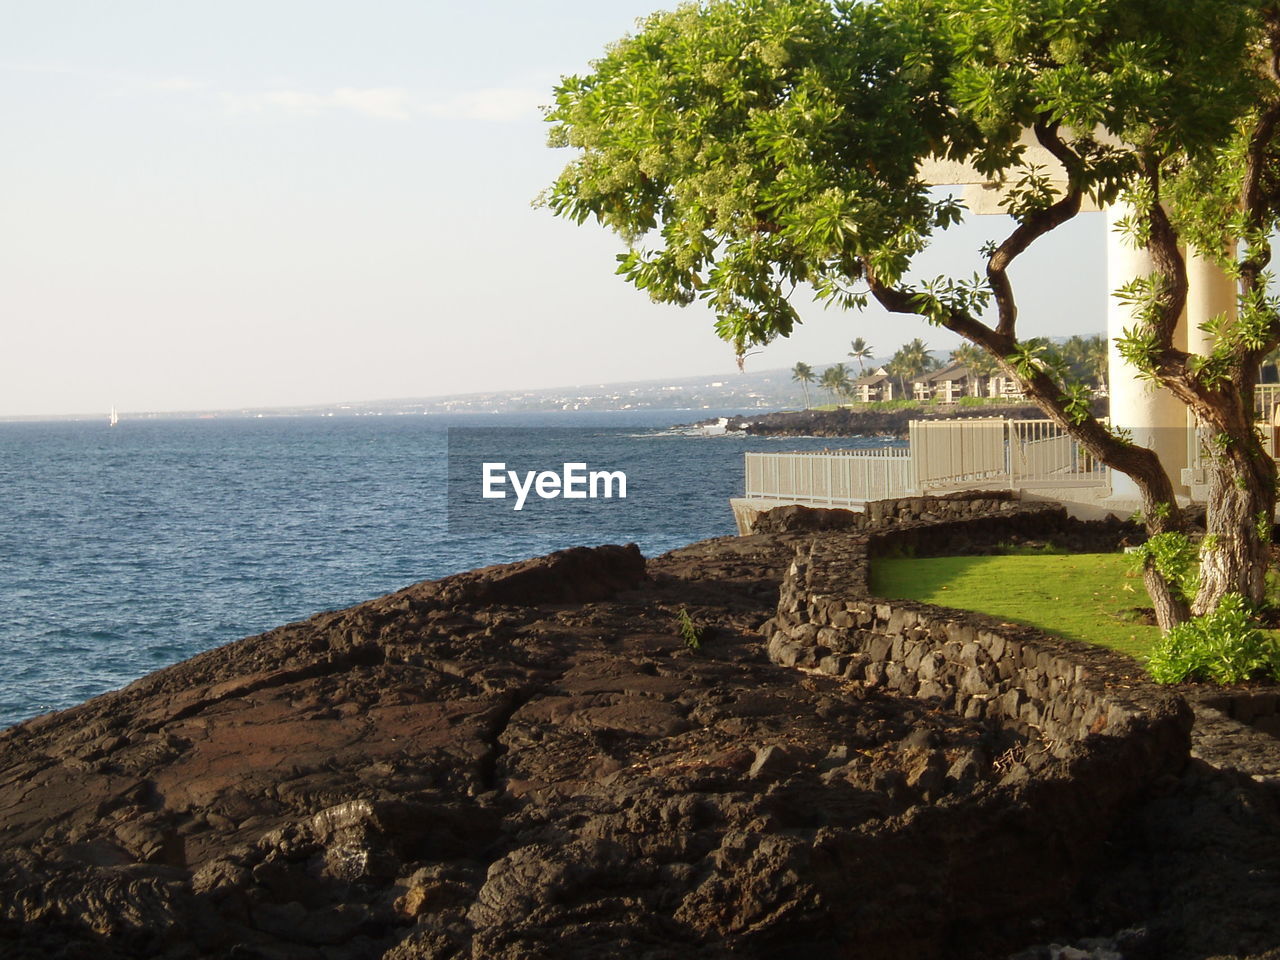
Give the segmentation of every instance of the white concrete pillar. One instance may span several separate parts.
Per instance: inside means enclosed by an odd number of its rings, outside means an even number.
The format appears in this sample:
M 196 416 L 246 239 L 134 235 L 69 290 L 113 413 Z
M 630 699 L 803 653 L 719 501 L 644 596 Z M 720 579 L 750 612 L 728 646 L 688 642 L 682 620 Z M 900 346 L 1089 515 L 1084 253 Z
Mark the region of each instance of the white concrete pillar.
M 1238 312 L 1237 283 L 1225 273 L 1217 263 L 1193 250 L 1187 250 L 1186 257 L 1188 287 L 1185 316 L 1186 342 L 1184 349 L 1195 354 L 1208 355 L 1212 350 L 1214 338 L 1199 327 L 1210 320 L 1223 314 L 1234 320 Z M 1193 465 L 1197 458 L 1199 442 L 1196 437 L 1196 419 L 1189 409 L 1186 416 L 1188 431 L 1188 464 Z M 1190 487 L 1192 498 L 1201 501 L 1207 497 L 1207 485 L 1197 482 Z M 1196 476 L 1197 481 L 1206 478 Z
M 1127 205 L 1118 203 L 1106 208 L 1107 290 L 1107 337 L 1109 350 L 1108 379 L 1111 423 L 1131 431 L 1134 442 L 1154 450 L 1170 476 L 1176 493 L 1187 493 L 1181 482 L 1181 469 L 1187 465 L 1186 407 L 1167 391 L 1139 379 L 1138 371 L 1121 359 L 1114 340 L 1135 323 L 1131 308 L 1113 295 L 1116 290 L 1135 278 L 1151 275 L 1156 268 L 1147 250 L 1133 248 L 1116 229 L 1118 221 L 1131 213 Z M 1139 492 L 1136 484 L 1123 474 L 1113 471 L 1112 500 L 1138 500 Z
M 1236 282 L 1223 271 L 1214 261 L 1203 256 L 1193 250 L 1189 250 L 1186 257 L 1188 286 L 1186 307 L 1187 335 L 1186 349 L 1191 352 L 1206 355 L 1212 350 L 1212 337 L 1199 329 L 1200 325 L 1217 316 L 1225 314 L 1233 320 L 1237 315 L 1237 293 Z

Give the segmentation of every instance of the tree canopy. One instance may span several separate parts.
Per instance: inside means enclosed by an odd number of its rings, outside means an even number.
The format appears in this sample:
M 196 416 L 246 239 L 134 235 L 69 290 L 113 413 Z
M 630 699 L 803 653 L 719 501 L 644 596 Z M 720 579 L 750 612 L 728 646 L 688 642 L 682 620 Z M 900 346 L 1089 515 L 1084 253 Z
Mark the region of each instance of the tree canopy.
M 593 217 L 624 238 L 618 272 L 659 301 L 711 304 L 718 332 L 738 353 L 791 332 L 799 317 L 792 298 L 805 284 L 828 303 L 856 309 L 872 298 L 891 311 L 924 317 L 978 345 L 1046 411 L 1102 461 L 1136 479 L 1152 533 L 1175 532 L 1182 525 L 1171 482 L 1154 453 L 1096 420 L 1069 364 L 1045 363 L 1042 344 L 1018 338 L 1018 308 L 1008 267 L 1036 240 L 1079 214 L 1083 201 L 1129 203 L 1128 240 L 1149 250 L 1157 269 L 1119 291 L 1135 317 L 1119 346 L 1135 368 L 1185 401 L 1214 441 L 1213 553 L 1198 606 L 1203 610 L 1230 589 L 1260 598 L 1261 512 L 1275 509 L 1275 467 L 1252 431 L 1252 393 L 1260 360 L 1280 343 L 1280 310 L 1268 290 L 1269 238 L 1280 216 L 1280 14 L 1263 0 L 709 0 L 645 18 L 582 76 L 565 78 L 548 113 L 552 143 L 579 151 L 543 198 L 552 211 L 580 222 Z M 912 278 L 912 259 L 965 212 L 953 197 L 930 189 L 920 169 L 930 159 L 959 160 L 1006 184 L 1003 205 L 1014 224 L 1004 238 L 977 251 L 971 268 L 925 281 Z M 1240 283 L 1240 317 L 1215 320 L 1211 354 L 1189 354 L 1173 338 L 1187 294 L 1183 242 L 1221 261 Z M 1146 578 L 1165 626 L 1187 616 L 1153 564 Z M 1056 174 L 1025 161 L 1028 135 L 1057 161 Z
M 868 259 L 896 276 L 922 247 L 929 230 L 959 217 L 955 202 L 933 198 L 916 173 L 917 161 L 943 140 L 948 120 L 926 57 L 915 71 L 902 69 L 906 60 L 920 55 L 915 42 L 873 6 L 849 3 L 834 11 L 824 0 L 748 0 L 682 8 L 642 20 L 639 33 L 616 44 L 588 76 L 564 79 L 550 115 L 552 143 L 582 150 L 549 192 L 547 202 L 555 212 L 581 221 L 594 216 L 632 244 L 619 271 L 658 300 L 682 303 L 707 299 L 718 314 L 717 331 L 740 351 L 790 333 L 798 317 L 789 297 L 796 284 L 810 282 L 826 297 L 841 297 Z
M 1051 0 L 993 4 L 980 0 L 888 0 L 829 4 L 826 0 L 726 0 L 685 6 L 641 20 L 639 32 L 616 43 L 587 76 L 564 79 L 549 114 L 552 144 L 582 151 L 545 195 L 551 210 L 580 222 L 594 216 L 630 243 L 618 271 L 658 300 L 680 303 L 706 299 L 718 315 L 717 331 L 740 350 L 789 334 L 799 317 L 790 299 L 797 284 L 810 283 L 820 297 L 851 307 L 866 304 L 865 275 L 889 286 L 900 281 L 933 232 L 956 223 L 963 213 L 954 198 L 932 195 L 918 169 L 931 156 L 966 160 L 984 173 L 1021 175 L 1007 208 L 1026 227 L 1019 242 L 1000 251 L 1004 259 L 1047 219 L 1066 219 L 1044 171 L 1019 170 L 1022 131 L 1033 128 L 1062 161 L 1080 194 L 1105 202 L 1135 182 L 1146 157 L 1215 155 L 1253 99 L 1253 72 L 1247 58 L 1257 4 L 1249 0 Z M 949 280 L 926 288 L 978 315 L 997 289 Z

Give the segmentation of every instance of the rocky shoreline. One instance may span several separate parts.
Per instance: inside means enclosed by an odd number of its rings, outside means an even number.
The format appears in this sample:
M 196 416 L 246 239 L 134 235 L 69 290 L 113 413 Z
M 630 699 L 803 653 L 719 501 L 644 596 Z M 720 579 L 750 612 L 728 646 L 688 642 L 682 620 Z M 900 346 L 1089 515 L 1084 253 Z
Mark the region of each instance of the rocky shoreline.
M 874 681 L 854 655 L 826 646 L 805 652 L 788 637 L 807 637 L 797 590 L 841 590 L 838 569 L 816 578 L 815 557 L 840 556 L 880 528 L 913 531 L 982 514 L 1002 538 L 1042 536 L 1046 520 L 990 497 L 970 506 L 913 501 L 852 529 L 793 510 L 768 533 L 703 542 L 646 561 L 633 546 L 578 549 L 438 580 L 213 650 L 84 704 L 0 732 L 0 954 L 6 957 L 359 959 L 841 957 L 910 959 L 1011 957 L 1171 958 L 1280 957 L 1280 816 L 1275 787 L 1191 756 L 1190 714 L 1180 699 L 1147 690 L 1132 670 L 1094 658 L 1091 675 L 1136 708 L 1126 726 L 1050 743 L 1030 727 Z M 1054 523 L 1081 543 L 1124 533 Z M 703 631 L 694 650 L 677 626 L 683 609 Z M 826 600 L 812 609 L 841 621 Z M 888 629 L 871 607 L 869 628 Z
M 744 415 L 728 418 L 723 428 L 727 431 L 757 436 L 807 436 L 830 437 L 871 436 L 906 437 L 910 420 L 997 417 L 1013 419 L 1044 419 L 1044 413 L 1033 403 L 981 406 L 944 405 L 883 410 L 843 408 L 826 410 L 781 411 L 758 415 Z M 1093 402 L 1095 415 L 1106 415 L 1107 403 L 1104 399 Z M 711 426 L 711 421 L 695 426 Z

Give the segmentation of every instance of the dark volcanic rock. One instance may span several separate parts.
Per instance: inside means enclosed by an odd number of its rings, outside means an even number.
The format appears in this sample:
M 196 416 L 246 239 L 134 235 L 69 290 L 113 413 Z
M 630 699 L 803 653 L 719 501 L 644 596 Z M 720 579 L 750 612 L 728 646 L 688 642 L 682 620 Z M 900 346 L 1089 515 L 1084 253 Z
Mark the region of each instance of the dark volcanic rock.
M 855 511 L 836 508 L 816 508 L 798 504 L 775 507 L 759 516 L 752 527 L 753 532 L 760 534 L 790 532 L 816 532 L 830 530 L 854 530 L 863 525 L 863 519 Z
M 855 684 L 773 665 L 755 630 L 774 613 L 779 582 L 801 533 L 709 541 L 645 563 L 633 546 L 580 549 L 424 584 L 214 650 L 69 711 L 36 719 L 0 734 L 0 950 L 4 958 L 123 957 L 399 958 L 817 957 L 903 958 L 988 957 L 1031 943 L 1046 923 L 1069 930 L 1114 821 L 1122 815 L 1123 756 L 1009 765 L 1026 746 L 1010 733 Z M 675 624 L 680 608 L 717 630 L 697 655 L 686 648 Z

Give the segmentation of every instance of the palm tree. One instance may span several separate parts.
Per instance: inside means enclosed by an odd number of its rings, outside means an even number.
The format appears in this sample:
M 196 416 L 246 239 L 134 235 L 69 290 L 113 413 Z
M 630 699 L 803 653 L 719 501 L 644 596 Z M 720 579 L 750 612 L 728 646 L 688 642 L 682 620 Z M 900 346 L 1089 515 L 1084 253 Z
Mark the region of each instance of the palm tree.
M 1074 380 L 1083 380 L 1087 372 L 1086 354 L 1087 350 L 1087 340 L 1079 335 L 1073 335 L 1053 350 L 1069 370 L 1070 377 Z
M 1078 380 L 1077 369 L 1072 360 L 1073 352 L 1056 346 L 1051 343 L 1047 343 L 1038 363 L 1043 370 L 1065 387 Z
M 974 385 L 974 396 L 983 397 L 988 395 L 990 378 L 998 373 L 998 364 L 993 356 L 981 348 L 967 342 L 962 344 L 950 353 L 950 362 L 962 364 L 969 369 Z
M 970 369 L 976 376 L 988 377 L 996 373 L 997 367 L 995 359 L 986 351 L 972 343 L 964 343 L 952 351 L 949 358 L 950 362 L 962 364 Z
M 819 382 L 822 388 L 830 392 L 834 401 L 838 402 L 839 396 L 843 394 L 849 389 L 850 383 L 848 371 L 843 362 L 827 368 L 822 374 Z
M 903 396 L 908 398 L 913 393 L 907 389 L 907 384 L 921 374 L 937 367 L 937 361 L 929 354 L 927 346 L 919 337 L 897 350 L 885 370 L 897 379 Z
M 810 408 L 809 384 L 815 382 L 816 376 L 810 365 L 802 362 L 797 362 L 793 368 L 792 373 L 792 380 L 801 384 L 804 392 L 805 402 L 805 410 Z
M 865 360 L 872 358 L 872 348 L 861 336 L 851 341 L 851 350 L 848 356 L 857 361 L 859 366 L 859 374 L 865 373 Z
M 1093 336 L 1086 341 L 1085 362 L 1088 373 L 1095 381 L 1100 392 L 1107 390 L 1107 379 L 1109 368 L 1109 353 L 1107 343 L 1103 336 Z

